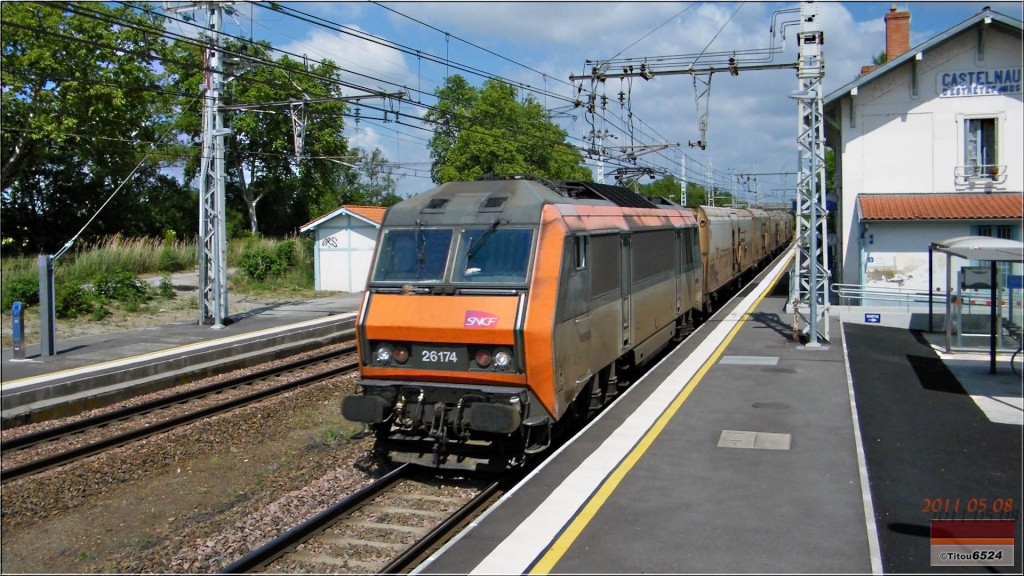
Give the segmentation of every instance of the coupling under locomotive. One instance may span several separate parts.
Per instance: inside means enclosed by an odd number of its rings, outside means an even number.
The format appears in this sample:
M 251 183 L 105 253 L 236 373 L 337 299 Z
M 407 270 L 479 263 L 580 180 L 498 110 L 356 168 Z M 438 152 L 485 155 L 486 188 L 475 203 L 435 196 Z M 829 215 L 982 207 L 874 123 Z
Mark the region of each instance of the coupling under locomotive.
M 582 419 L 593 404 L 613 397 L 622 373 L 648 359 L 691 328 L 691 314 L 702 307 L 701 256 L 695 211 L 677 205 L 659 206 L 623 188 L 583 182 L 554 184 L 525 177 L 447 183 L 390 207 L 384 219 L 357 322 L 361 394 L 345 397 L 341 408 L 346 419 L 367 424 L 377 434 L 377 446 L 395 461 L 476 470 L 514 466 L 549 447 L 561 422 Z

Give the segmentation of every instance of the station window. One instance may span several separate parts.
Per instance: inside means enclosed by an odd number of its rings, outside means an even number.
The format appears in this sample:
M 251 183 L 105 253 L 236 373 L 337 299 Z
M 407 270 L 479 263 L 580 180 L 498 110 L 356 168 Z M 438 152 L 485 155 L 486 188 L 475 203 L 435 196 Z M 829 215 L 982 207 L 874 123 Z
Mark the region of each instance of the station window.
M 966 118 L 964 122 L 964 161 L 965 175 L 970 178 L 994 178 L 998 176 L 997 118 Z
M 1021 230 L 1019 226 L 1011 225 L 999 225 L 984 224 L 972 226 L 972 235 L 990 237 L 1011 240 L 1019 240 Z M 1011 273 L 1012 267 L 1011 262 L 997 262 L 997 268 L 1001 279 L 1007 274 Z M 989 262 L 985 261 L 971 260 L 969 266 L 988 266 Z
M 979 225 L 974 228 L 974 235 L 981 236 L 1012 240 L 1016 240 L 1018 234 L 1017 227 L 1010 225 Z

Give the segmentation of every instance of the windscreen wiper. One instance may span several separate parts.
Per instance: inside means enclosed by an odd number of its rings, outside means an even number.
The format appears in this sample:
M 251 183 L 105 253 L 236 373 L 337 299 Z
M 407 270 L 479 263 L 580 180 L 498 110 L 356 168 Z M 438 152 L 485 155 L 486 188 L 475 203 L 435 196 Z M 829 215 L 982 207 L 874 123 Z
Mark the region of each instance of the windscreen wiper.
M 416 232 L 415 241 L 417 253 L 417 264 L 418 262 L 417 276 L 422 272 L 425 265 L 426 259 L 425 253 L 426 251 L 426 240 L 422 233 L 422 222 L 418 218 L 416 221 Z
M 502 222 L 500 219 L 495 219 L 490 227 L 478 238 L 474 242 L 467 251 L 467 260 L 471 260 L 476 253 L 487 241 L 496 229 Z

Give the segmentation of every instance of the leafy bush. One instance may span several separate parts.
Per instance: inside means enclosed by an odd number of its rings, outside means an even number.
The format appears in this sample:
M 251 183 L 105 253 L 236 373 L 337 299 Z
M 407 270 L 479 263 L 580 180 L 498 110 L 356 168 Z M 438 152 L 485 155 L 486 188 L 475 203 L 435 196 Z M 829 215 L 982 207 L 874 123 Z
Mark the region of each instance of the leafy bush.
M 20 301 L 25 305 L 34 305 L 39 303 L 38 278 L 29 276 L 20 276 L 6 279 L 3 283 L 2 306 L 5 312 L 11 309 L 15 301 Z
M 274 247 L 274 256 L 277 261 L 277 265 L 281 268 L 281 273 L 285 269 L 292 266 L 296 263 L 296 255 L 295 244 L 291 241 L 286 240 L 278 243 Z
M 90 314 L 90 319 L 94 321 L 101 321 L 110 314 L 110 310 L 102 303 L 98 303 L 95 307 Z
M 77 285 L 61 286 L 57 287 L 55 298 L 55 313 L 58 318 L 74 318 L 81 315 L 92 313 L 94 308 L 94 296 L 90 291 L 76 284 Z
M 158 270 L 164 272 L 175 272 L 183 270 L 186 268 L 186 264 L 180 256 L 178 252 L 169 247 L 166 247 L 161 250 L 158 261 Z
M 244 252 L 240 255 L 237 267 L 245 277 L 253 281 L 258 282 L 266 280 L 275 269 L 276 263 L 276 259 L 273 253 L 266 246 L 256 246 Z
M 166 300 L 173 299 L 175 295 L 174 287 L 169 274 L 162 275 L 162 277 L 158 286 L 157 290 L 159 297 Z
M 312 258 L 306 258 L 306 246 L 301 243 L 299 239 L 287 239 L 270 245 L 263 241 L 250 243 L 238 258 L 236 266 L 240 273 L 236 279 L 244 289 L 257 291 L 276 290 L 292 290 L 312 287 Z
M 145 302 L 151 298 L 151 288 L 146 282 L 133 273 L 121 270 L 101 276 L 94 284 L 94 289 L 97 295 L 103 298 L 124 302 Z
M 303 257 L 303 260 L 307 262 L 313 262 L 315 255 L 315 242 L 313 238 L 308 236 L 304 236 L 297 239 L 301 249 L 300 251 Z
M 159 253 L 157 264 L 158 270 L 162 272 L 175 272 L 183 270 L 189 266 L 191 261 L 190 252 L 184 251 L 177 241 L 177 236 L 175 230 L 165 230 L 162 246 Z

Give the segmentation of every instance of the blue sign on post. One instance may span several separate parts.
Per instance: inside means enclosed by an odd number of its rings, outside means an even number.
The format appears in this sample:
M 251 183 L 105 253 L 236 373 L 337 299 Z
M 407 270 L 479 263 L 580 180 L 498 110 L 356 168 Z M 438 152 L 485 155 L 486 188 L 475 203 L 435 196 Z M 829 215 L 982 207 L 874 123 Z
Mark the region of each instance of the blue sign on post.
M 881 316 L 880 313 L 865 313 L 864 319 L 865 323 L 870 323 L 879 324 L 881 320 Z
M 23 303 L 19 301 L 14 301 L 12 308 L 12 319 L 13 359 L 24 359 L 25 355 L 23 347 Z

